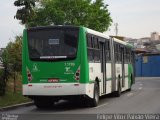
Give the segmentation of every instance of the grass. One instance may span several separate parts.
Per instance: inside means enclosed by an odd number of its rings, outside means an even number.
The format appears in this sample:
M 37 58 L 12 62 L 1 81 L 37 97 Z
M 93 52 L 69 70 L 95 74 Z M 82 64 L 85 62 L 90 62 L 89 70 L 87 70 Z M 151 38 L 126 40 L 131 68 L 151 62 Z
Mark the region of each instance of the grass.
M 5 96 L 0 96 L 0 108 L 3 107 L 4 107 L 17 104 L 23 103 L 31 101 L 30 99 L 23 96 L 22 97 L 22 93 L 18 92 L 20 93 L 14 93 L 11 91 L 7 91 Z
M 13 92 L 14 85 L 13 83 L 13 79 L 11 78 L 8 80 L 6 94 L 4 96 L 0 96 L 0 108 L 3 107 L 4 107 L 17 104 L 23 103 L 31 101 L 29 98 L 23 96 L 22 93 L 22 86 L 21 79 L 22 81 L 22 76 L 19 74 L 16 80 L 16 93 Z

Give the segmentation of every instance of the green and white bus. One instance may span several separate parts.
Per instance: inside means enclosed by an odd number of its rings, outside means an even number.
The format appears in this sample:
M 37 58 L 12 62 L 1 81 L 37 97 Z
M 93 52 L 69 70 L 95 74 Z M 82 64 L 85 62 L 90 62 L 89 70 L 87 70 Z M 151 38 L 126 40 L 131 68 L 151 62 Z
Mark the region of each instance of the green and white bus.
M 112 93 L 116 96 L 120 96 L 121 92 L 127 90 L 131 90 L 131 87 L 134 82 L 134 53 L 132 45 L 125 42 L 96 31 L 80 26 L 51 26 L 47 27 L 38 27 L 25 29 L 23 33 L 23 65 L 22 69 L 23 75 L 23 95 L 28 97 L 34 100 L 35 105 L 40 108 L 50 106 L 55 102 L 61 99 L 65 99 L 75 101 L 84 101 L 88 105 L 93 107 L 98 105 L 99 97 L 107 94 Z

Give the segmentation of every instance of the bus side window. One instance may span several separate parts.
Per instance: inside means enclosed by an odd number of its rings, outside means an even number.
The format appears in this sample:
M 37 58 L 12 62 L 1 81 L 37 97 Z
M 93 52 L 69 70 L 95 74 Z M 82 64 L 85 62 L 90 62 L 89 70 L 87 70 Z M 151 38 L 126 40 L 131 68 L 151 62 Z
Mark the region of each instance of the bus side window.
M 93 49 L 89 49 L 88 47 L 87 51 L 88 49 L 88 61 L 90 62 L 94 62 L 94 53 Z
M 91 36 L 90 34 L 87 34 L 87 47 L 91 48 L 92 47 Z
M 120 45 L 119 46 L 119 53 L 118 51 L 119 57 L 119 61 L 121 64 L 122 60 L 122 49 Z
M 90 62 L 94 62 L 94 53 L 93 49 L 92 49 L 94 45 L 93 44 L 93 36 L 91 34 L 87 34 L 87 49 L 88 61 Z
M 106 40 L 106 60 L 109 61 L 110 61 L 111 57 L 110 59 L 110 45 L 109 40 Z
M 118 62 L 121 62 L 121 51 L 119 43 L 118 45 L 118 49 L 117 54 L 118 58 Z
M 125 46 L 124 49 L 124 62 L 127 63 L 128 62 L 127 55 L 127 50 Z
M 130 49 L 128 47 L 126 51 L 127 57 L 127 61 L 129 64 L 130 60 Z
M 100 50 L 96 49 L 95 51 L 94 49 L 94 61 L 96 62 L 100 62 Z
M 91 48 L 94 48 L 95 46 L 94 40 L 94 36 L 92 34 L 91 39 Z
M 108 50 L 109 58 L 109 62 L 111 59 L 111 48 L 110 41 L 108 41 Z
M 117 43 L 114 42 L 114 52 L 115 62 L 119 61 L 118 60 L 117 51 Z
M 130 47 L 128 50 L 128 63 L 132 62 L 130 60 Z
M 99 49 L 99 45 L 98 38 L 96 37 L 94 37 L 94 41 L 95 49 Z
M 124 64 L 126 61 L 126 50 L 124 46 L 123 50 L 124 56 L 123 60 L 124 58 Z

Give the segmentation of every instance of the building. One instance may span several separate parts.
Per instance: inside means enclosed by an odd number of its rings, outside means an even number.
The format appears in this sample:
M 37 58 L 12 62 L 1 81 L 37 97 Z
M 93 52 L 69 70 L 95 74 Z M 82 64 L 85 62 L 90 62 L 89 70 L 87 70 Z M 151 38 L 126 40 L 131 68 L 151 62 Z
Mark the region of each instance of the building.
M 151 40 L 160 40 L 160 37 L 158 32 L 152 32 L 151 35 Z
M 122 36 L 112 36 L 110 37 L 114 37 L 122 40 L 128 43 L 133 45 L 136 51 L 137 50 L 138 52 L 147 53 L 155 53 L 153 54 L 157 53 L 160 54 L 160 36 L 158 32 L 152 32 L 150 36 L 152 37 L 145 37 L 137 39 L 130 38 Z
M 150 37 L 143 37 L 145 38 L 141 38 L 137 40 L 137 44 L 136 48 L 145 48 L 145 45 L 143 44 L 150 43 Z
M 143 44 L 143 43 L 150 42 L 150 39 L 152 38 L 148 37 L 143 37 L 145 38 L 140 38 L 139 41 L 140 42 Z
M 137 43 L 139 42 L 137 42 L 138 40 L 139 39 L 126 38 L 124 38 L 124 41 L 130 44 L 131 44 L 136 48 L 137 47 Z

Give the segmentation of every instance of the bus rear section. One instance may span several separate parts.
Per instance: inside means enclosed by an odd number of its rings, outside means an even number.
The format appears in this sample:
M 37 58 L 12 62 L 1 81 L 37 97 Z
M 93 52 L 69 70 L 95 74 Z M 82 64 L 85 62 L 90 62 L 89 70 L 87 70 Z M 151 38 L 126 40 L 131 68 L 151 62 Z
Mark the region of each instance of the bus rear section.
M 25 30 L 24 29 L 23 46 L 23 95 L 28 97 L 34 100 L 37 107 L 50 106 L 52 102 L 57 101 L 60 99 L 68 99 L 86 95 L 86 84 L 80 84 L 85 82 L 80 80 L 81 74 L 81 55 L 80 57 L 81 51 L 79 50 L 84 49 L 80 45 L 79 35 L 81 31 L 79 27 L 61 27 L 57 26 L 55 27 L 47 27 L 33 28 Z

